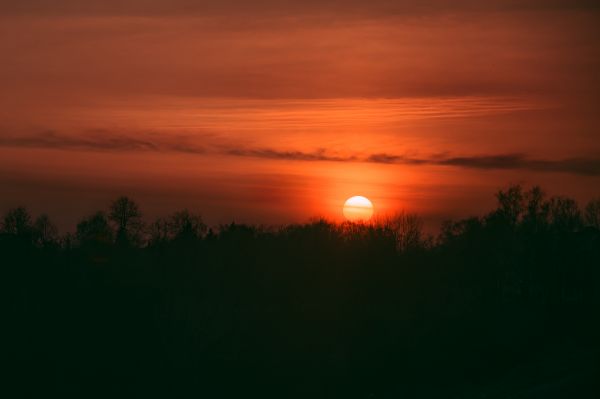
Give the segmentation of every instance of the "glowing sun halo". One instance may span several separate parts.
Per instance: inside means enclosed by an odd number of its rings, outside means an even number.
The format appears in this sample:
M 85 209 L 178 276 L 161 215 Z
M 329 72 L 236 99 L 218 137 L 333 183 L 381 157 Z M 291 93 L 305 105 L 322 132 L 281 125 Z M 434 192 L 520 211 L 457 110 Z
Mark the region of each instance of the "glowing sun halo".
M 367 221 L 372 217 L 373 213 L 373 206 L 370 200 L 365 197 L 361 196 L 354 196 L 345 201 L 343 209 L 343 213 L 345 218 L 350 221 Z

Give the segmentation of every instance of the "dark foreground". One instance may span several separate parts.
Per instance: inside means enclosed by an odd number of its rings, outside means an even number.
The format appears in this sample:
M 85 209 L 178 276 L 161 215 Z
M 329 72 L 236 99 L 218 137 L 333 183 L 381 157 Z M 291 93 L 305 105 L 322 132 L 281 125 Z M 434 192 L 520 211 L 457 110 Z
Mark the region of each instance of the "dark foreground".
M 582 211 L 570 199 L 545 199 L 535 189 L 525 193 L 514 187 L 499 194 L 499 207 L 486 216 L 446 224 L 438 239 L 427 239 L 420 233 L 417 219 L 406 215 L 373 226 L 333 225 L 323 221 L 271 230 L 233 224 L 208 233 L 198 218 L 185 212 L 152 225 L 142 240 L 134 211 L 128 221 L 114 217 L 115 203 L 107 220 L 101 213 L 82 221 L 75 236 L 58 239 L 40 231 L 40 223 L 16 222 L 14 212 L 6 216 L 0 238 L 2 295 L 5 308 L 2 322 L 6 387 L 21 396 L 75 396 L 82 397 L 143 396 L 229 398 L 596 398 L 600 392 L 600 234 L 592 205 Z

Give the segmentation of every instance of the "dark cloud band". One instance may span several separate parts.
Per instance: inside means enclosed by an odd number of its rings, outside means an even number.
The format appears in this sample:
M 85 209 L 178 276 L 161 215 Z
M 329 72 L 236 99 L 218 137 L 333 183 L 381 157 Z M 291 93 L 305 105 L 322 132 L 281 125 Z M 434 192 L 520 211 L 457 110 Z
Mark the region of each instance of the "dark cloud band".
M 364 155 L 341 155 L 326 149 L 318 149 L 314 151 L 280 150 L 269 148 L 242 148 L 224 145 L 209 145 L 202 147 L 192 144 L 190 139 L 178 137 L 169 137 L 149 136 L 141 139 L 127 135 L 117 135 L 98 132 L 79 137 L 50 132 L 37 135 L 6 137 L 0 137 L 0 146 L 7 147 L 110 151 L 135 151 L 172 152 L 194 154 L 217 154 L 238 157 L 248 157 L 274 160 L 344 162 L 362 162 L 384 164 L 453 166 L 464 168 L 484 170 L 527 170 L 541 172 L 553 172 L 568 173 L 585 176 L 600 176 L 600 157 L 596 158 L 575 157 L 558 160 L 533 159 L 521 154 L 492 154 L 454 157 L 448 156 L 437 156 L 426 158 L 421 158 L 389 153 L 379 153 Z
M 588 176 L 600 176 L 600 158 L 570 158 L 559 160 L 548 160 L 532 159 L 520 154 L 495 154 L 476 156 L 471 156 L 423 159 L 409 158 L 391 154 L 375 154 L 368 157 L 369 162 L 396 164 L 419 164 L 442 165 L 484 170 L 499 169 L 512 170 L 527 170 L 543 172 L 560 172 Z

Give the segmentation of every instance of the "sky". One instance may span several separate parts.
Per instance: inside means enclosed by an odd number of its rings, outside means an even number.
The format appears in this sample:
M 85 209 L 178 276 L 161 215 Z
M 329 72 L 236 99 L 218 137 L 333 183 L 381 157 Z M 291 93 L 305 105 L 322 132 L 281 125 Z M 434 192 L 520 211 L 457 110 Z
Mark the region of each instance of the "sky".
M 596 1 L 531 0 L 453 1 L 431 0 L 305 1 L 77 0 L 0 1 L 0 212 L 24 204 L 35 214 L 47 212 L 64 232 L 73 229 L 77 221 L 124 193 L 138 201 L 148 220 L 184 207 L 201 214 L 209 224 L 236 222 L 275 224 L 306 221 L 313 216 L 341 220 L 344 200 L 357 194 L 372 200 L 377 216 L 403 211 L 420 213 L 430 226 L 437 226 L 442 220 L 480 215 L 494 207 L 494 192 L 510 184 L 541 185 L 548 194 L 574 196 L 581 204 L 600 195 L 600 4 Z

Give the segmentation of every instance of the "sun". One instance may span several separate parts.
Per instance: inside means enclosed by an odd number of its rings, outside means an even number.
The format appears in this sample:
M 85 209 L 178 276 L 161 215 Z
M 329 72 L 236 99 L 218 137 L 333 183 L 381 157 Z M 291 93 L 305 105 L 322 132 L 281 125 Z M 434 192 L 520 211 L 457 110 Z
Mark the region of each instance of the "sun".
M 360 221 L 368 221 L 372 217 L 373 213 L 373 205 L 370 200 L 363 196 L 354 196 L 348 199 L 347 199 L 343 207 L 343 212 L 344 216 L 347 220 L 355 222 Z

